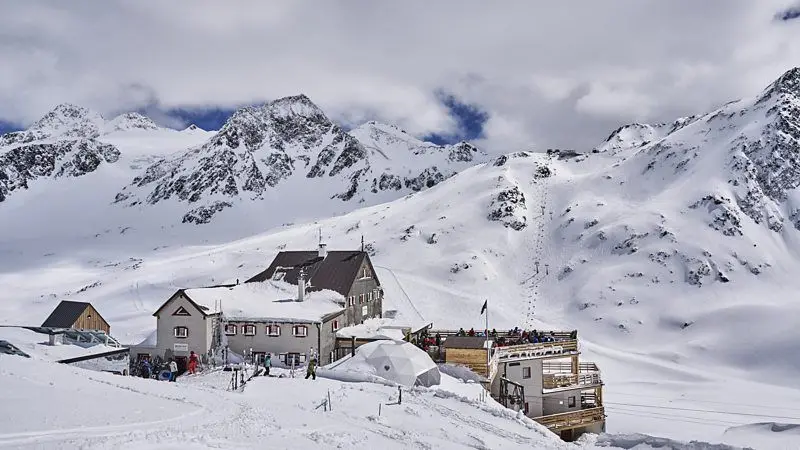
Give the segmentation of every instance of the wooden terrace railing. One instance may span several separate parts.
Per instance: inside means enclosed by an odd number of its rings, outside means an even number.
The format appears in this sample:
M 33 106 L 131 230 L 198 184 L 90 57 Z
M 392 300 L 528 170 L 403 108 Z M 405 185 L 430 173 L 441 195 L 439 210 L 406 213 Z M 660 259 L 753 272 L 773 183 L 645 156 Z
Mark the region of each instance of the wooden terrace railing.
M 566 340 L 571 339 L 572 331 L 539 330 L 538 330 L 536 331 L 542 333 L 547 337 L 551 337 L 550 333 L 553 332 L 553 337 L 557 340 Z M 444 338 L 457 335 L 458 330 L 446 329 L 432 329 L 427 331 L 427 335 L 431 337 L 435 336 L 437 333 Z M 507 331 L 497 331 L 497 337 L 514 338 L 521 337 L 518 335 L 512 335 Z M 476 332 L 483 332 L 483 329 L 475 329 Z
M 578 348 L 577 340 L 566 339 L 561 341 L 549 342 L 533 343 L 518 345 L 499 347 L 495 348 L 495 353 L 500 360 L 513 359 L 518 359 L 547 356 L 551 355 L 566 354 L 572 352 L 577 352 Z
M 542 369 L 544 373 L 572 373 L 572 366 L 570 362 L 556 362 L 546 361 L 542 363 Z M 578 368 L 578 372 L 580 373 L 599 372 L 599 369 L 595 363 L 591 362 L 580 362 Z
M 589 386 L 602 384 L 600 373 L 596 372 L 594 373 L 582 373 L 578 374 L 562 373 L 547 373 L 543 374 L 543 389 L 555 389 L 574 386 L 574 387 Z
M 599 407 L 589 408 L 574 412 L 561 413 L 534 418 L 534 420 L 551 430 L 558 431 L 585 426 L 594 423 L 605 421 L 604 407 Z

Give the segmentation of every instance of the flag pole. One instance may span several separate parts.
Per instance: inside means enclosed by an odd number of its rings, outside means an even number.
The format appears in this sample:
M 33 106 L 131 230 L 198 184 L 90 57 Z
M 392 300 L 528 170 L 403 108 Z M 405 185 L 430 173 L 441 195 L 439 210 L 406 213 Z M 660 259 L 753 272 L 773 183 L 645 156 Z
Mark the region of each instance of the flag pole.
M 485 345 L 487 350 L 487 375 L 489 371 L 489 367 L 491 359 L 490 353 L 491 349 L 489 345 L 489 341 L 488 318 L 488 299 L 486 300 L 485 321 L 485 329 L 486 341 Z

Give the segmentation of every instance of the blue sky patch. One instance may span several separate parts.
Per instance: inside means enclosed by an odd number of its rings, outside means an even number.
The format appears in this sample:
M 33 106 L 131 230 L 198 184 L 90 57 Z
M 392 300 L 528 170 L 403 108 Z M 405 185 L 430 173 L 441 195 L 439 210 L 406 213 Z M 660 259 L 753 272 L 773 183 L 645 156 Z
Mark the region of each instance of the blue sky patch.
M 490 115 L 478 106 L 479 105 L 464 103 L 455 96 L 440 90 L 437 95 L 441 102 L 448 110 L 451 117 L 456 121 L 458 129 L 458 133 L 450 135 L 432 134 L 423 137 L 423 139 L 440 145 L 472 140 L 483 136 L 483 127 Z
M 789 21 L 794 20 L 800 18 L 800 5 L 795 5 L 777 13 L 775 16 L 775 19 L 781 21 Z

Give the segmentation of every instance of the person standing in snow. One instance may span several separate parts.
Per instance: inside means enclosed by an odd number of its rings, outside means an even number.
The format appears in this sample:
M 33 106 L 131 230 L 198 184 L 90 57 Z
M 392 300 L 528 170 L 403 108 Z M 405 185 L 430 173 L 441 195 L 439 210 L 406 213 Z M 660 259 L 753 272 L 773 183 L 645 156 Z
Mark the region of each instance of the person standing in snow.
M 188 370 L 190 374 L 195 374 L 198 364 L 199 361 L 197 356 L 194 351 L 191 351 L 190 353 L 188 365 Z
M 169 365 L 170 377 L 169 381 L 171 382 L 175 382 L 176 380 L 178 369 L 177 363 L 173 360 L 171 358 Z
M 270 374 L 271 361 L 271 357 L 269 353 L 264 357 L 263 363 L 265 370 L 265 376 L 269 376 Z
M 316 379 L 315 369 L 316 367 L 316 359 L 311 359 L 308 364 L 305 379 L 312 377 L 312 381 Z
M 148 359 L 144 359 L 141 364 L 142 370 L 142 374 L 143 378 L 149 378 L 151 377 L 152 369 L 150 363 Z

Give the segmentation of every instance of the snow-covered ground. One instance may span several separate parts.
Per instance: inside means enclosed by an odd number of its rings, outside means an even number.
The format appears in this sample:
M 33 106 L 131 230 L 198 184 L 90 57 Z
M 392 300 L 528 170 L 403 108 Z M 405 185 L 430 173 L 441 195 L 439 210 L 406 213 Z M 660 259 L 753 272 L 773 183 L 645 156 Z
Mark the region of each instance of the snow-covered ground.
M 35 360 L 0 358 L 0 381 L 3 387 L 3 405 L 0 409 L 0 446 L 32 448 L 160 448 L 293 448 L 398 448 L 569 448 L 564 443 L 529 419 L 517 419 L 514 414 L 489 400 L 485 404 L 479 401 L 480 385 L 464 385 L 453 379 L 447 381 L 454 389 L 405 389 L 401 405 L 386 405 L 397 401 L 397 388 L 371 383 L 345 383 L 319 378 L 315 381 L 300 378 L 256 377 L 240 392 L 228 391 L 232 372 L 220 371 L 178 379 L 177 384 L 85 371 Z M 332 410 L 316 408 L 329 394 Z M 274 374 L 287 372 L 275 368 Z
M 132 344 L 150 335 L 155 325 L 151 314 L 174 290 L 245 279 L 264 269 L 280 249 L 314 249 L 321 231 L 330 250 L 358 248 L 362 235 L 387 295 L 385 309 L 396 309 L 406 322 L 433 321 L 435 327 L 483 327 L 480 305 L 488 298 L 490 327 L 512 327 L 578 329 L 584 358 L 596 361 L 603 372 L 609 433 L 647 433 L 682 440 L 699 440 L 767 448 L 798 448 L 794 424 L 800 423 L 800 305 L 797 301 L 800 245 L 797 161 L 800 71 L 789 72 L 757 98 L 730 103 L 710 113 L 656 126 L 638 124 L 620 128 L 594 153 L 562 158 L 535 153 L 514 153 L 465 170 L 431 188 L 386 203 L 357 209 L 349 204 L 335 217 L 282 226 L 303 217 L 324 217 L 334 210 L 316 210 L 317 203 L 287 197 L 272 204 L 269 199 L 238 205 L 203 226 L 175 223 L 175 205 L 165 201 L 137 209 L 109 204 L 149 150 L 120 151 L 125 165 L 106 164 L 80 178 L 39 180 L 0 203 L 0 317 L 0 323 L 38 325 L 61 299 L 91 301 L 112 325 L 112 335 Z M 133 130 L 100 137 L 134 149 L 144 136 L 125 138 L 126 133 L 151 133 L 151 147 L 163 155 L 172 153 L 170 141 L 181 133 Z M 391 157 L 396 159 L 403 140 L 392 139 Z
M 168 449 L 253 448 L 309 449 L 313 448 L 462 449 L 567 449 L 620 448 L 641 450 L 653 448 L 726 450 L 730 447 L 692 446 L 645 436 L 601 436 L 595 447 L 596 436 L 569 445 L 533 421 L 510 411 L 481 394 L 481 385 L 461 381 L 444 375 L 441 385 L 433 388 L 404 388 L 400 405 L 396 387 L 372 383 L 346 383 L 319 377 L 315 380 L 305 380 L 300 372 L 293 378 L 288 370 L 272 369 L 273 377 L 254 377 L 239 391 L 230 390 L 232 372 L 209 370 L 198 375 L 181 377 L 174 383 L 85 371 L 36 359 L 1 357 L 0 362 L 0 383 L 4 387 L 0 412 L 0 448 Z M 319 406 L 330 397 L 330 410 Z M 643 446 L 642 441 L 657 445 Z

